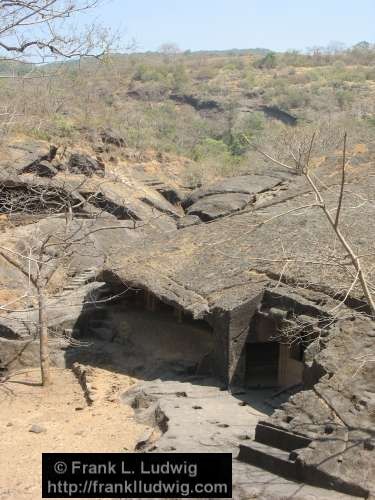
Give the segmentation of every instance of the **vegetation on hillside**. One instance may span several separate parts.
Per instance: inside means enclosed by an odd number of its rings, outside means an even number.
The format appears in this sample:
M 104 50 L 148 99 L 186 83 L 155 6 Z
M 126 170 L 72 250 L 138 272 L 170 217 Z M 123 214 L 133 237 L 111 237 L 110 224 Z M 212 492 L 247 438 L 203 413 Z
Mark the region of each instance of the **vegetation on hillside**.
M 162 152 L 172 152 L 192 158 L 196 163 L 188 173 L 189 181 L 200 182 L 205 177 L 220 176 L 247 171 L 254 166 L 253 153 L 244 136 L 260 144 L 266 144 L 278 158 L 288 156 L 288 144 L 311 134 L 313 130 L 321 130 L 319 147 L 323 155 L 336 150 L 343 129 L 347 130 L 349 138 L 355 143 L 368 141 L 375 131 L 375 47 L 363 41 L 346 51 L 335 45 L 326 49 L 315 48 L 307 53 L 296 52 L 274 53 L 266 50 L 186 53 L 170 50 L 154 53 L 109 56 L 100 61 L 90 59 L 35 67 L 18 63 L 3 62 L 0 68 L 1 128 L 3 140 L 10 131 L 60 143 L 77 141 L 92 130 L 105 127 L 115 128 L 124 135 L 128 147 L 143 151 L 150 148 Z M 295 127 L 266 112 L 270 108 L 276 112 L 280 110 L 297 119 Z

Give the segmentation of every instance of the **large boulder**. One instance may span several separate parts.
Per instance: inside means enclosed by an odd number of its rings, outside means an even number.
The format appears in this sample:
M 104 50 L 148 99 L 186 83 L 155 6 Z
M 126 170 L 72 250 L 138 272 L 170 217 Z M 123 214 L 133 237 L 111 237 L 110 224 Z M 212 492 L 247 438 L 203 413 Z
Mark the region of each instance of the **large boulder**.
M 127 144 L 125 144 L 125 139 L 116 131 L 112 129 L 108 128 L 106 129 L 105 129 L 100 132 L 100 136 L 102 140 L 103 143 L 107 145 L 110 144 L 119 147 L 123 147 Z
M 204 222 L 216 219 L 245 208 L 248 203 L 254 201 L 254 196 L 242 193 L 228 193 L 226 194 L 218 194 L 206 197 L 199 200 L 188 208 L 187 213 L 190 216 L 197 216 Z
M 95 174 L 96 175 L 103 177 L 105 172 L 104 164 L 89 156 L 85 154 L 77 153 L 73 153 L 70 157 L 68 164 L 68 168 L 71 173 L 82 174 L 86 176 L 90 177 Z
M 36 368 L 40 366 L 40 349 L 38 340 L 17 341 L 0 338 L 0 378 L 17 370 L 21 370 L 25 368 Z M 61 368 L 65 368 L 65 353 L 64 348 L 61 348 L 61 342 L 50 339 L 49 343 L 50 353 L 50 361 L 52 366 Z
M 0 156 L 2 159 L 0 163 L 1 169 L 1 173 L 6 176 L 27 173 L 33 173 L 38 170 L 38 165 L 42 162 L 46 161 L 49 162 L 53 160 L 56 154 L 57 150 L 56 146 L 51 146 L 42 141 L 28 140 L 30 141 L 23 140 L 0 146 Z
M 182 205 L 186 209 L 201 199 L 215 195 L 235 193 L 250 195 L 253 197 L 257 194 L 271 189 L 281 183 L 283 179 L 279 177 L 262 175 L 243 175 L 224 179 L 207 186 L 204 186 L 195 190 L 187 197 L 183 200 Z

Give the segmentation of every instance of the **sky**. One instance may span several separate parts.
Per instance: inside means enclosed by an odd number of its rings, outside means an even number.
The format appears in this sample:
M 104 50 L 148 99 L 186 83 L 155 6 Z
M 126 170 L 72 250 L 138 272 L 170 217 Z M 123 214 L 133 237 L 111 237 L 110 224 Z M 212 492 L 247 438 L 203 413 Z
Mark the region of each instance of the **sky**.
M 174 42 L 183 50 L 204 50 L 263 47 L 278 51 L 293 49 L 303 50 L 313 46 L 324 46 L 333 41 L 339 41 L 349 45 L 364 40 L 375 42 L 375 0 L 181 0 L 105 0 L 104 4 L 95 11 L 95 17 L 104 24 L 121 30 L 125 41 L 134 38 L 140 51 L 157 50 L 163 43 Z

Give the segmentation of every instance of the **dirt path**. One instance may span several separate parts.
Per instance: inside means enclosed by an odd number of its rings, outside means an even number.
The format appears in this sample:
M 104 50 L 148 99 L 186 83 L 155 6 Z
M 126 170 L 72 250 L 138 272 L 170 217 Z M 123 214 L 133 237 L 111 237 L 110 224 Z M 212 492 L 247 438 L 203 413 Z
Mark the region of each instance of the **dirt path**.
M 46 389 L 39 386 L 39 372 L 34 370 L 14 377 L 5 385 L 0 385 L 0 500 L 39 500 L 41 496 L 41 452 L 116 452 L 133 451 L 138 437 L 145 432 L 145 426 L 134 421 L 132 409 L 120 403 L 117 391 L 123 392 L 134 383 L 133 379 L 124 375 L 120 375 L 98 369 L 94 370 L 92 386 L 97 393 L 97 398 L 92 406 L 88 406 L 81 387 L 71 370 L 54 370 L 54 381 L 52 386 Z M 33 425 L 42 427 L 43 431 L 39 433 L 29 432 Z

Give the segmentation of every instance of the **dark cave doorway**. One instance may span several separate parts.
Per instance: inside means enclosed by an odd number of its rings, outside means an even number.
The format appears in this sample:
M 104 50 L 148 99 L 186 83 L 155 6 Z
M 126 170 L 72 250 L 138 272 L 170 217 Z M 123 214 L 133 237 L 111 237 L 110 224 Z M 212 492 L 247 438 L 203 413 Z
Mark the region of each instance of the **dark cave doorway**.
M 121 287 L 117 288 L 106 283 L 107 295 L 112 299 L 86 311 L 81 315 L 74 328 L 77 340 L 82 340 L 90 344 L 90 348 L 80 349 L 72 349 L 68 355 L 70 364 L 76 361 L 109 369 L 148 380 L 159 378 L 163 379 L 185 377 L 215 377 L 215 370 L 213 356 L 215 341 L 212 327 L 206 321 L 194 319 L 191 315 L 179 308 L 163 301 L 143 289 L 128 289 L 124 292 Z
M 285 337 L 279 323 L 267 313 L 257 311 L 250 322 L 248 333 L 242 354 L 243 359 L 242 370 L 242 383 L 245 388 L 277 388 L 295 385 L 302 383 L 303 369 L 303 345 L 299 341 L 291 345 Z
M 278 385 L 279 360 L 280 352 L 280 345 L 276 342 L 261 342 L 257 343 L 246 343 L 245 362 L 245 386 L 249 388 L 255 386 L 273 387 Z

